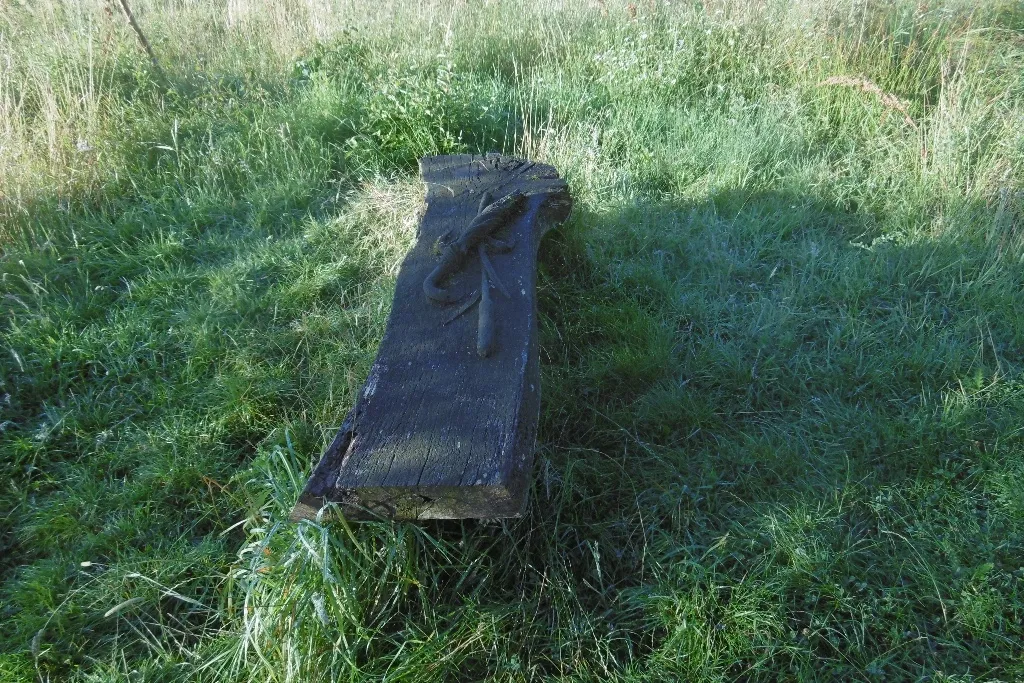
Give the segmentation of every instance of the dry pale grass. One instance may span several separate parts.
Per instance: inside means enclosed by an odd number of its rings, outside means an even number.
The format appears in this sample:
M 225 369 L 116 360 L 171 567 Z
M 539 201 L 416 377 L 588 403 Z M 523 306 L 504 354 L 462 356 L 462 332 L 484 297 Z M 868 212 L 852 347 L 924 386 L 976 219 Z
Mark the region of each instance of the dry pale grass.
M 864 77 L 842 76 L 833 76 L 822 81 L 819 85 L 841 86 L 853 88 L 865 93 L 875 95 L 886 108 L 900 113 L 907 124 L 916 130 L 919 126 L 911 117 L 908 110 L 910 105 L 908 101 L 899 98 L 893 94 L 886 92 L 876 84 Z

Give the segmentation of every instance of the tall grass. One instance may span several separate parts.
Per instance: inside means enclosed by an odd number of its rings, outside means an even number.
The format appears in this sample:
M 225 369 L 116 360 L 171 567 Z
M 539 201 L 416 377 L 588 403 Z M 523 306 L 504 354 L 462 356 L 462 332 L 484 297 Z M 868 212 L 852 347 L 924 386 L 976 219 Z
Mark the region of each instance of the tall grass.
M 1024 548 L 1024 297 L 1024 13 L 1015 2 L 750 1 L 545 3 L 135 0 L 130 3 L 167 77 L 157 75 L 115 5 L 59 0 L 0 4 L 0 482 L 0 680 L 839 680 L 1012 680 L 1021 677 Z M 414 238 L 420 195 L 415 162 L 425 154 L 496 150 L 551 162 L 571 181 L 575 214 L 541 249 L 543 407 L 531 506 L 521 520 L 406 524 L 286 523 L 287 512 L 364 379 L 383 331 L 399 262 Z

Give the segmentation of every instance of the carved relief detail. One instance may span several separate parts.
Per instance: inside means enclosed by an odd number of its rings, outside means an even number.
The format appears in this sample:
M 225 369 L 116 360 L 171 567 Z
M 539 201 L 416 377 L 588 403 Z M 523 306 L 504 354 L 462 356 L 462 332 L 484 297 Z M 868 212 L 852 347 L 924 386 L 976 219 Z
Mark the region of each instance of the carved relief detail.
M 515 240 L 501 240 L 496 236 L 521 210 L 525 203 L 526 196 L 518 189 L 495 201 L 489 192 L 485 192 L 481 198 L 477 215 L 458 238 L 445 244 L 440 262 L 423 282 L 423 289 L 428 301 L 436 305 L 451 305 L 459 302 L 451 292 L 443 287 L 446 280 L 462 270 L 474 253 L 481 261 L 481 283 L 442 324 L 450 323 L 479 303 L 478 316 L 477 351 L 479 357 L 486 358 L 495 350 L 495 324 L 491 288 L 495 287 L 508 299 L 509 293 L 495 271 L 488 253 L 507 253 L 515 248 Z

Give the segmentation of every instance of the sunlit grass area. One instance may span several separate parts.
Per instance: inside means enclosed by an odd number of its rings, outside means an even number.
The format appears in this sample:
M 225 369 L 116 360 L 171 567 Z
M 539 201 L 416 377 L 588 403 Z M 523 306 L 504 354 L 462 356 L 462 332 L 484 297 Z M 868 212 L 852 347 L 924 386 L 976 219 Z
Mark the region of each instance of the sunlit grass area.
M 0 681 L 529 681 L 1016 680 L 1024 676 L 1024 8 L 1012 1 L 733 0 L 560 3 L 129 0 L 160 66 L 153 66 L 116 3 L 14 0 L 0 12 Z M 422 194 L 416 163 L 425 155 L 493 150 L 553 163 L 571 184 L 574 214 L 542 244 L 539 264 L 543 403 L 530 507 L 523 519 L 405 524 L 286 521 L 306 477 L 354 401 L 384 330 L 399 263 L 413 241 Z

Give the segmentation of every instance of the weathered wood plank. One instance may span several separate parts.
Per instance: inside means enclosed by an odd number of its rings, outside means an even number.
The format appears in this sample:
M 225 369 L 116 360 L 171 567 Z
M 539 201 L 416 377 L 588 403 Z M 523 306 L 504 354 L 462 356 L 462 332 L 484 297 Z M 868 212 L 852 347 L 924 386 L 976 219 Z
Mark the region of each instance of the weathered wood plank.
M 292 513 L 293 519 L 310 518 L 327 502 L 337 502 L 348 517 L 411 519 L 517 516 L 523 508 L 533 457 L 540 400 L 535 283 L 537 251 L 542 234 L 567 217 L 571 204 L 566 184 L 552 167 L 498 155 L 424 157 L 419 167 L 426 186 L 426 206 L 416 239 L 399 272 L 390 319 L 376 360 L 351 412 L 314 472 Z

